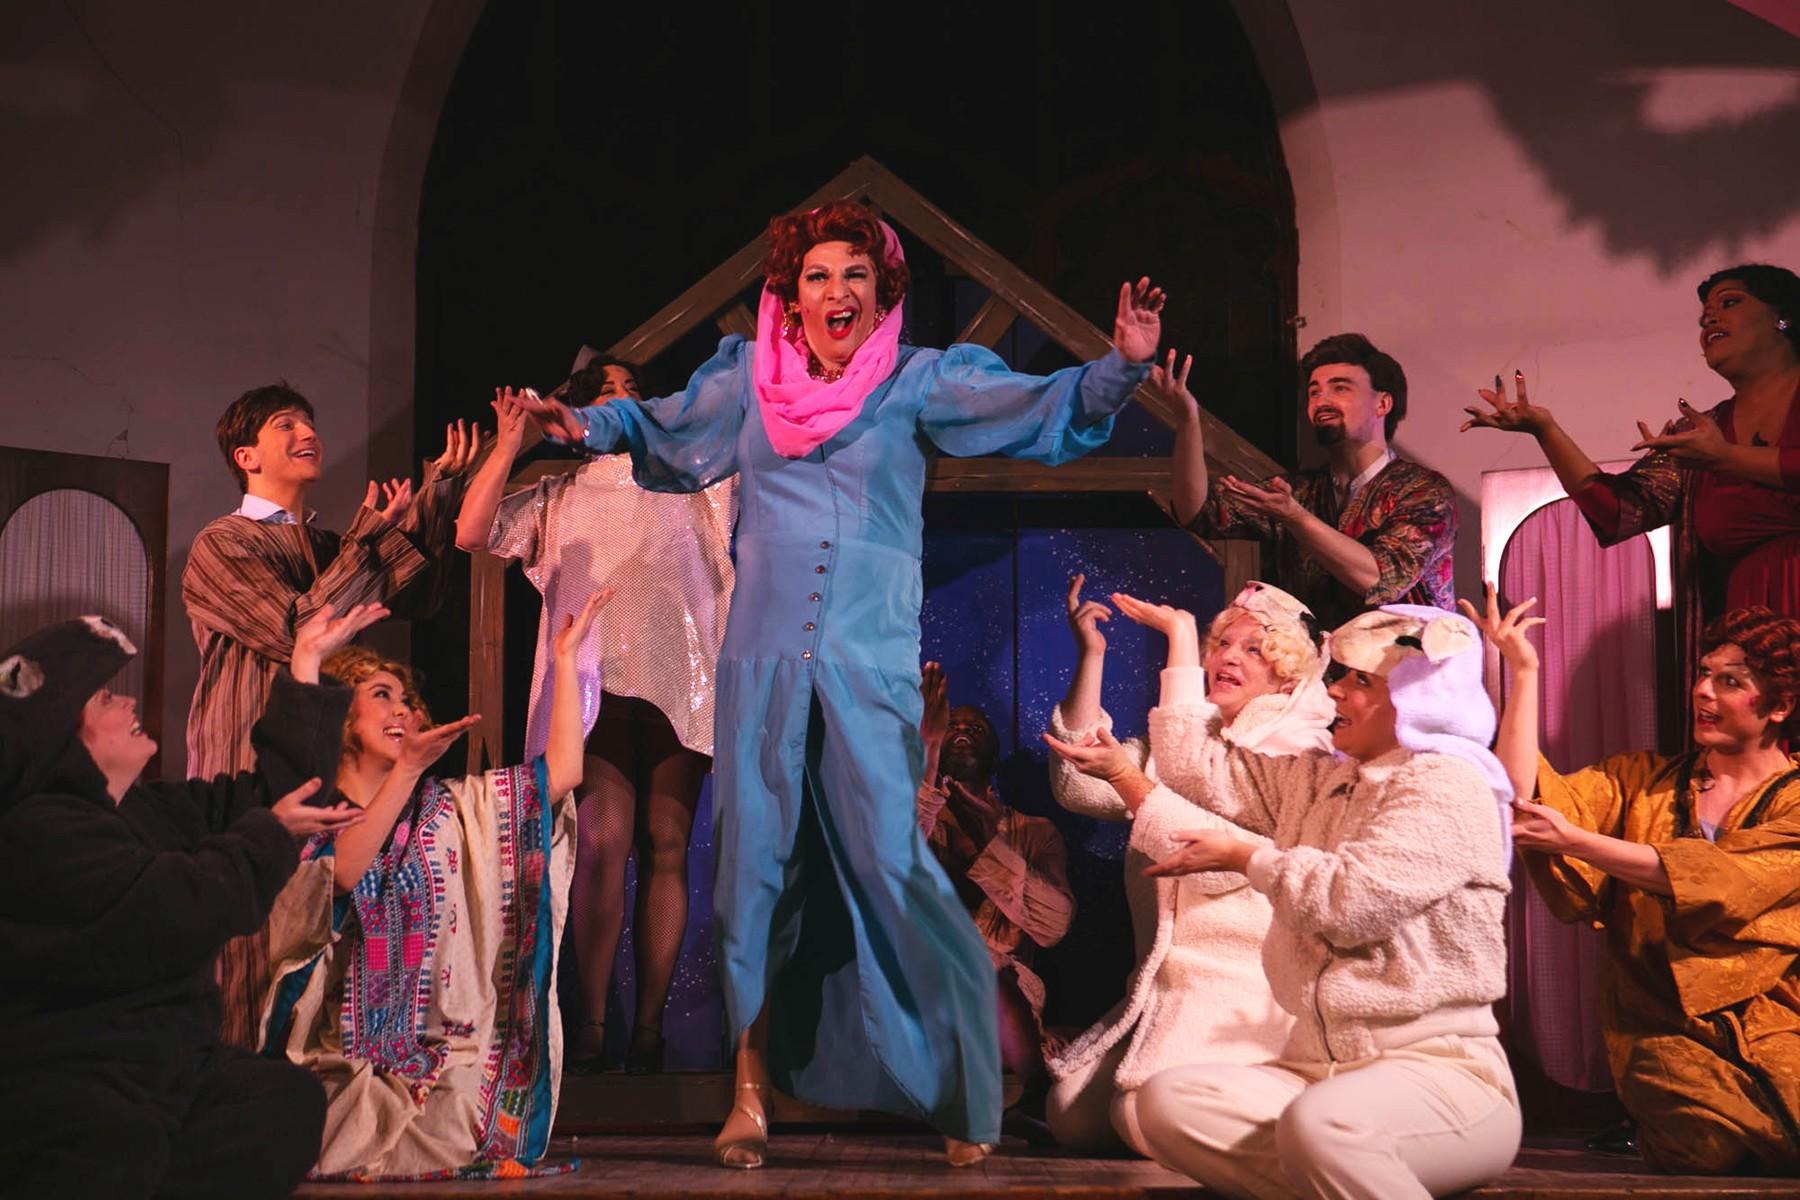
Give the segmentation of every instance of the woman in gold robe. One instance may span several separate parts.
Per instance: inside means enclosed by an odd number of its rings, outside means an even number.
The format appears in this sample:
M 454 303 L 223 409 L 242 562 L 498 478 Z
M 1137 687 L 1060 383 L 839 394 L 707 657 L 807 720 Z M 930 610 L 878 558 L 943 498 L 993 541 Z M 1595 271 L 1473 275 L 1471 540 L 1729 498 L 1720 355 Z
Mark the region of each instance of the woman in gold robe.
M 1660 1169 L 1686 1173 L 1800 1172 L 1800 804 L 1800 757 L 1787 754 L 1784 741 L 1800 730 L 1800 623 L 1759 607 L 1731 610 L 1705 628 L 1692 702 L 1694 751 L 1672 758 L 1644 751 L 1616 756 L 1563 776 L 1537 752 L 1537 654 L 1525 636 L 1530 600 L 1501 615 L 1490 585 L 1484 629 L 1516 674 L 1495 747 L 1516 788 L 1514 838 L 1539 893 L 1558 918 L 1604 927 L 1606 951 L 1599 977 L 1600 1018 L 1619 1099 L 1636 1123 L 1639 1149 Z

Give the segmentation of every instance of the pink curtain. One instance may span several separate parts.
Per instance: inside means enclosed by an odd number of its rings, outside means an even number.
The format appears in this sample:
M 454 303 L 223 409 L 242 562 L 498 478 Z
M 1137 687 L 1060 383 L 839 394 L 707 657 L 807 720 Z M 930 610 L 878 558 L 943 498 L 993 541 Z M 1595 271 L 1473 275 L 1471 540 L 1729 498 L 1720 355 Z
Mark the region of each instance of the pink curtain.
M 1507 603 L 1535 596 L 1549 623 L 1533 633 L 1543 662 L 1540 743 L 1547 759 L 1559 771 L 1572 771 L 1612 754 L 1656 745 L 1655 568 L 1650 546 L 1644 537 L 1602 550 L 1570 499 L 1562 499 L 1538 509 L 1520 525 L 1506 546 L 1498 582 Z M 1563 925 L 1550 912 L 1518 868 L 1510 910 L 1511 992 L 1515 1028 L 1521 1048 L 1535 1055 L 1549 1079 L 1574 1090 L 1599 1091 L 1612 1087 L 1597 1020 L 1595 970 L 1601 951 L 1601 936 L 1591 928 Z

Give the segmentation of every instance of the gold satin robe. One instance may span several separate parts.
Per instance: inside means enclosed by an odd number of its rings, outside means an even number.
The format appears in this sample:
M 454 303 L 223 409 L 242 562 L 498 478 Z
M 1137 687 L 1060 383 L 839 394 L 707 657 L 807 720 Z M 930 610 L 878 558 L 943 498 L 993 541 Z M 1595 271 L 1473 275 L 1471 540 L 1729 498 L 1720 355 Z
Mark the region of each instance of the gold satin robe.
M 1639 1125 L 1638 1141 L 1649 1160 L 1670 1171 L 1716 1173 L 1751 1168 L 1788 1173 L 1800 1171 L 1800 824 L 1800 756 L 1782 773 L 1739 801 L 1708 840 L 1698 825 L 1689 779 L 1695 757 L 1670 758 L 1644 752 L 1613 757 L 1564 777 L 1539 759 L 1538 799 L 1588 830 L 1656 848 L 1673 888 L 1670 898 L 1639 891 L 1576 859 L 1523 850 L 1525 864 L 1541 896 L 1559 918 L 1604 927 L 1606 952 L 1599 971 L 1599 1010 L 1618 1097 Z

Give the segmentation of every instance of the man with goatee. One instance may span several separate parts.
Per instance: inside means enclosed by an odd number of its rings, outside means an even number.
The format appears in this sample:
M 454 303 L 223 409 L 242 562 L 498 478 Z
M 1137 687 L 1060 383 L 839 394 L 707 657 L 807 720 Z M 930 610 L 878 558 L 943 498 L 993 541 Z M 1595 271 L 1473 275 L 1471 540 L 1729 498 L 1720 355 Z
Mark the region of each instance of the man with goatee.
M 1328 458 L 1324 466 L 1274 476 L 1259 483 L 1208 476 L 1196 400 L 1187 387 L 1188 361 L 1177 375 L 1174 354 L 1146 382 L 1187 414 L 1176 433 L 1173 474 L 1175 515 L 1190 531 L 1204 537 L 1260 539 L 1265 544 L 1264 577 L 1301 599 L 1328 629 L 1369 608 L 1398 602 L 1453 608 L 1452 556 L 1457 525 L 1452 489 L 1442 474 L 1396 455 L 1389 444 L 1406 410 L 1407 384 L 1401 365 L 1359 333 L 1344 333 L 1321 340 L 1300 361 L 1309 421 Z

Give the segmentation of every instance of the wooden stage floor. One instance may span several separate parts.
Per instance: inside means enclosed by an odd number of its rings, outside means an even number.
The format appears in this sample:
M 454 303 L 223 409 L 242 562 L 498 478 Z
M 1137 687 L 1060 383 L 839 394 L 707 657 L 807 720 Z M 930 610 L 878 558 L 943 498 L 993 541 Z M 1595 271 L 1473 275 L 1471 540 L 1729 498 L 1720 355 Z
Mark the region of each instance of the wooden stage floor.
M 940 1140 L 912 1133 L 877 1133 L 855 1128 L 845 1131 L 776 1131 L 769 1165 L 754 1172 L 727 1171 L 712 1164 L 710 1137 L 704 1133 L 610 1134 L 557 1137 L 553 1154 L 583 1160 L 579 1172 L 535 1180 L 456 1184 L 309 1184 L 296 1194 L 317 1200 L 426 1200 L 474 1195 L 647 1200 L 669 1197 L 703 1197 L 715 1200 L 780 1196 L 788 1200 L 912 1200 L 977 1197 L 1054 1198 L 1058 1200 L 1172 1200 L 1206 1195 L 1187 1179 L 1145 1161 L 1072 1158 L 1009 1139 L 1000 1152 L 976 1167 L 955 1170 L 942 1163 Z M 1726 1197 L 1794 1197 L 1800 1194 L 1800 1180 L 1678 1178 L 1651 1173 L 1640 1161 L 1586 1154 L 1575 1141 L 1530 1138 L 1517 1163 L 1498 1183 L 1467 1195 L 1485 1200 L 1722 1200 Z

